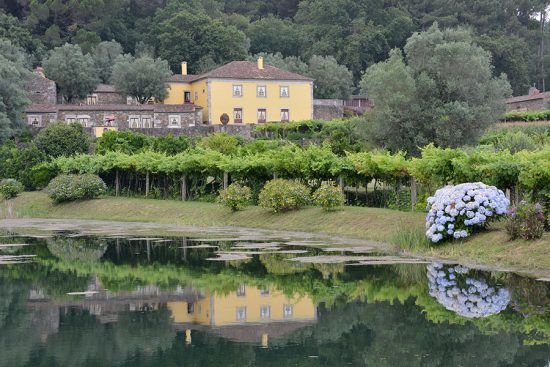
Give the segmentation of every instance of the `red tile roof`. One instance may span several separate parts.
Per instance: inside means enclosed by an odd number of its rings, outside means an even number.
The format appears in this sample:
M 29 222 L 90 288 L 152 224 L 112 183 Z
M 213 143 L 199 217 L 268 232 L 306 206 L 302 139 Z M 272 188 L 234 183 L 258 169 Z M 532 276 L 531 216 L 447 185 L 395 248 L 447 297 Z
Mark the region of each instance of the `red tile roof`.
M 280 80 L 289 81 L 293 80 L 304 81 L 312 81 L 313 79 L 265 64 L 263 69 L 258 69 L 256 62 L 246 61 L 234 61 L 225 65 L 200 75 L 183 75 L 175 74 L 170 79 L 171 82 L 190 82 L 206 78 L 237 79 L 268 80 Z
M 25 112 L 28 113 L 56 113 L 57 111 L 57 105 L 47 104 L 32 104 L 27 107 L 26 106 Z
M 527 101 L 541 99 L 546 99 L 550 98 L 550 92 L 542 92 L 537 94 L 518 96 L 509 98 L 505 101 L 507 104 Z

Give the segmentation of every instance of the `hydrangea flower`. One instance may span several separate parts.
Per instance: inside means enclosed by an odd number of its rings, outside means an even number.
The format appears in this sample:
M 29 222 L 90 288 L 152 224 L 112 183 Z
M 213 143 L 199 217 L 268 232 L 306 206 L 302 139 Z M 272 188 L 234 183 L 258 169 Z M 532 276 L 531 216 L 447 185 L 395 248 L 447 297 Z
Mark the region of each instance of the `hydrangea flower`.
M 490 222 L 498 219 L 506 213 L 510 204 L 504 193 L 495 187 L 478 182 L 461 184 L 454 186 L 448 186 L 437 190 L 434 196 L 428 198 L 426 225 L 426 235 L 429 240 L 435 243 L 448 238 L 453 238 L 457 239 L 467 237 L 476 229 L 483 228 Z
M 459 265 L 453 266 L 444 265 L 437 263 L 433 263 L 427 266 L 428 274 L 429 294 L 448 310 L 452 311 L 462 316 L 470 318 L 479 318 L 497 314 L 506 309 L 510 301 L 510 295 L 508 290 L 503 288 L 496 288 L 489 285 L 485 279 L 477 277 L 469 277 L 470 269 Z

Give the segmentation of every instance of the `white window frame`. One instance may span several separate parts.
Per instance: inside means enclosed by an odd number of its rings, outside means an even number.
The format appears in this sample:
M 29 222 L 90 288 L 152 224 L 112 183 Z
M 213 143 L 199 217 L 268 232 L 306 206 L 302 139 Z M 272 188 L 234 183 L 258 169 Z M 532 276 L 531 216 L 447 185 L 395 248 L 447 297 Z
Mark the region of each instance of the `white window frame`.
M 280 111 L 280 122 L 290 122 L 290 109 L 288 108 L 281 108 Z M 286 111 L 287 115 L 287 119 L 285 120 L 283 120 L 283 111 Z
M 290 96 L 290 89 L 288 85 L 281 85 L 279 88 L 279 94 L 280 98 L 289 98 Z M 286 88 L 286 95 L 283 95 L 283 90 L 285 90 Z
M 266 123 L 267 121 L 267 108 L 258 108 L 257 111 L 257 117 L 256 122 L 259 123 Z M 263 111 L 264 113 L 264 117 L 263 121 L 260 121 L 260 111 Z
M 283 307 L 283 317 L 286 318 L 292 318 L 294 314 L 293 304 L 284 304 Z
M 128 116 L 128 127 L 132 129 L 139 128 L 141 128 L 141 119 L 139 115 L 132 115 Z
M 65 119 L 65 123 L 70 124 L 68 123 L 73 123 L 77 122 L 77 116 L 75 115 L 66 115 L 64 121 Z
M 239 321 L 246 321 L 247 317 L 247 310 L 246 306 L 237 306 L 236 309 L 236 320 Z
M 89 115 L 78 115 L 77 118 L 77 122 L 81 124 L 84 127 L 91 127 L 91 119 Z
M 33 126 L 40 127 L 44 126 L 42 124 L 42 115 L 27 115 L 27 121 L 28 125 Z M 33 120 L 37 120 L 37 124 L 35 124 L 34 125 Z
M 171 128 L 181 128 L 181 115 L 169 115 L 168 120 L 168 127 Z M 173 119 L 177 121 L 177 124 L 172 124 Z
M 236 291 L 236 296 L 239 297 L 246 297 L 246 285 L 239 285 L 239 286 Z
M 147 128 L 149 129 L 154 127 L 154 125 L 153 116 L 147 115 L 142 115 L 141 118 L 141 122 L 140 126 L 143 128 Z M 146 125 L 146 121 L 148 121 L 147 126 Z
M 237 97 L 239 98 L 243 97 L 243 88 L 242 84 L 234 84 L 232 87 L 232 95 L 233 97 Z
M 257 92 L 257 97 L 260 98 L 267 98 L 267 86 L 265 85 L 258 85 L 256 86 Z M 263 95 L 259 92 L 263 89 Z
M 98 103 L 98 95 L 96 94 L 91 94 L 86 97 L 86 105 L 97 105 Z
M 268 320 L 271 319 L 270 305 L 261 305 L 260 308 L 260 319 L 264 320 Z

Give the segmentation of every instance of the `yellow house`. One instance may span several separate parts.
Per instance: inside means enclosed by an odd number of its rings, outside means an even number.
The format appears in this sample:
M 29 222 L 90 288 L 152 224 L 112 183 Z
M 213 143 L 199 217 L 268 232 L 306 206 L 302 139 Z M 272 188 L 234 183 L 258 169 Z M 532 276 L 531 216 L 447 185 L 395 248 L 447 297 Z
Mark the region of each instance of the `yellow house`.
M 248 61 L 235 61 L 200 75 L 187 75 L 187 63 L 183 62 L 181 74 L 172 75 L 169 82 L 169 96 L 165 99 L 164 104 L 177 104 L 192 103 L 203 108 L 203 122 L 209 124 L 222 124 L 222 115 L 228 115 L 228 124 L 241 124 L 275 122 L 285 122 L 312 119 L 313 115 L 313 80 L 307 77 L 264 64 L 263 58 L 259 58 L 256 63 Z

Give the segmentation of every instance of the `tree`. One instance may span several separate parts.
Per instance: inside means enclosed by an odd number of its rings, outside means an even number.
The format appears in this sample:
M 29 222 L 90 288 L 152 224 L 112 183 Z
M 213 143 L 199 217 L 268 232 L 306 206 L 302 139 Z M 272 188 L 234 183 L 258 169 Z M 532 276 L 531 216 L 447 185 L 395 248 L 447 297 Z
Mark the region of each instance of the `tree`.
M 300 55 L 303 42 L 299 28 L 295 24 L 288 20 L 279 19 L 272 16 L 268 16 L 252 23 L 248 28 L 247 34 L 250 39 L 250 53 L 257 53 L 261 52 L 272 53 L 280 52 L 283 56 L 296 55 Z
M 118 93 L 129 96 L 135 97 L 140 104 L 143 104 L 152 98 L 161 101 L 165 99 L 168 95 L 167 86 L 168 79 L 171 75 L 168 63 L 160 58 L 154 59 L 149 56 L 143 56 L 136 59 L 129 55 L 119 57 L 113 67 L 112 76 L 112 81 Z
M 247 60 L 255 62 L 259 57 L 263 57 L 266 64 L 285 70 L 302 75 L 308 75 L 308 66 L 300 57 L 292 56 L 285 57 L 280 53 L 278 52 L 274 54 L 270 53 L 259 53 L 248 57 Z
M 111 40 L 113 41 L 105 41 L 98 44 L 95 48 L 93 52 L 93 57 L 95 65 L 97 69 L 98 75 L 103 83 L 109 83 L 111 79 L 112 69 L 114 65 L 116 60 L 122 53 L 122 47 L 117 41 Z
M 15 46 L 9 41 L 4 39 L 0 39 L 0 143 L 14 135 L 22 126 L 22 115 L 24 107 L 29 103 L 25 91 L 25 82 L 30 73 L 25 66 L 27 64 L 25 55 L 19 47 Z
M 208 55 L 215 64 L 224 64 L 231 61 L 244 59 L 246 55 L 246 38 L 244 34 L 233 26 L 224 26 L 221 21 L 212 19 L 204 13 L 193 14 L 189 12 L 179 12 L 157 26 L 153 32 L 153 37 L 158 48 L 158 55 L 167 61 L 174 72 L 180 71 L 181 61 L 187 61 L 191 72 L 197 72 L 196 66 L 201 58 Z
M 35 140 L 36 147 L 50 157 L 66 156 L 87 153 L 89 149 L 90 139 L 83 127 L 77 123 L 67 124 L 61 122 L 52 124 L 40 131 Z
M 455 147 L 468 144 L 474 144 L 485 129 L 499 118 L 504 111 L 504 99 L 511 95 L 511 88 L 504 74 L 499 77 L 493 77 L 490 53 L 473 43 L 471 32 L 461 28 L 440 30 L 436 23 L 428 31 L 414 34 L 405 45 L 406 62 L 399 50 L 393 50 L 389 59 L 385 62 L 374 65 L 367 69 L 361 82 L 361 93 L 367 93 L 375 106 L 369 120 L 372 124 L 370 133 L 376 142 L 392 151 L 403 150 L 413 154 L 418 152 L 418 148 L 430 142 L 443 147 Z
M 309 60 L 308 67 L 308 76 L 314 79 L 314 94 L 315 98 L 342 99 L 347 99 L 351 94 L 353 87 L 353 77 L 351 72 L 343 65 L 339 65 L 335 58 L 331 56 L 324 57 L 315 55 Z
M 84 98 L 94 90 L 99 82 L 96 69 L 91 55 L 83 55 L 81 48 L 77 45 L 65 44 L 65 45 L 54 49 L 43 63 L 46 76 L 56 82 L 59 93 L 63 95 L 68 102 L 72 102 L 77 98 Z

